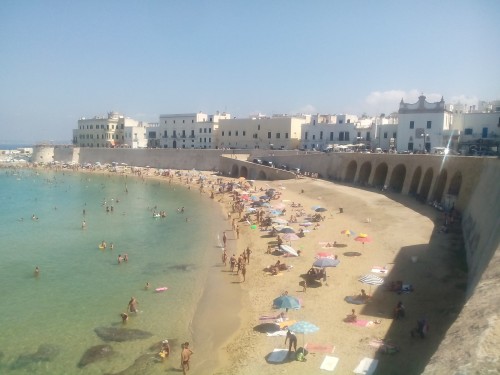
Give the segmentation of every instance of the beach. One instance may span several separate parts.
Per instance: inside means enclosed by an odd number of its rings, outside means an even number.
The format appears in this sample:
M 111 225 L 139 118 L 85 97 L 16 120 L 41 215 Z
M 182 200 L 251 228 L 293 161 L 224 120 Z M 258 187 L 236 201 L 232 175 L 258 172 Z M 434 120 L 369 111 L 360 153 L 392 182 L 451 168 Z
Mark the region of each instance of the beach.
M 279 182 L 256 181 L 256 189 L 274 188 L 282 194 L 277 201 L 286 205 L 285 219 L 299 210 L 291 207 L 292 203 L 300 204 L 307 214 L 311 213 L 311 207 L 320 206 L 327 209 L 319 227 L 306 233 L 304 237 L 289 244 L 301 251 L 300 257 L 286 257 L 266 253 L 267 245 L 275 240 L 266 232 L 251 228 L 248 223 L 240 223 L 240 239 L 236 240 L 233 232 L 228 230 L 231 247 L 236 246 L 236 255 L 248 247 L 252 250 L 251 260 L 247 268 L 246 281 L 235 285 L 242 288 L 244 306 L 241 315 L 241 326 L 224 348 L 227 362 L 222 364 L 216 374 L 290 374 L 321 373 L 320 366 L 327 355 L 339 358 L 335 373 L 351 373 L 363 358 L 379 359 L 377 373 L 386 374 L 414 374 L 420 374 L 459 311 L 464 300 L 465 272 L 458 270 L 453 249 L 461 239 L 460 234 L 444 234 L 436 230 L 442 220 L 441 213 L 408 197 L 397 196 L 398 202 L 383 194 L 307 178 Z M 272 300 L 286 292 L 302 300 L 303 306 L 298 310 L 290 310 L 287 314 L 289 320 L 310 322 L 320 328 L 317 332 L 303 335 L 297 334 L 299 348 L 307 344 L 312 348 L 304 363 L 291 358 L 279 363 L 268 363 L 269 355 L 275 349 L 287 349 L 284 336 L 269 336 L 254 329 L 262 322 L 259 317 L 267 315 L 275 315 L 281 311 L 272 309 Z M 327 281 L 320 286 L 309 287 L 305 293 L 299 283 L 314 261 L 317 252 L 332 252 L 341 261 L 337 267 L 327 269 Z M 413 291 L 400 294 L 385 290 L 386 286 L 371 286 L 362 284 L 358 279 L 365 274 L 373 274 L 390 281 L 401 281 L 412 286 Z M 410 333 L 424 316 L 432 328 L 425 339 L 411 337 Z M 345 302 L 344 297 L 358 295 L 363 288 L 371 297 L 366 304 L 356 305 Z M 290 266 L 288 270 L 273 276 L 263 270 L 279 259 Z M 340 232 L 347 229 L 372 237 L 372 242 L 360 243 Z M 369 321 L 368 326 L 357 326 L 343 321 L 354 307 L 359 320 Z M 406 317 L 393 321 L 393 309 L 401 300 L 406 308 Z M 380 339 L 395 346 L 399 351 L 395 354 L 380 354 Z M 239 282 L 242 277 L 227 273 L 227 283 Z M 383 270 L 383 274 L 370 272 L 377 267 Z M 224 209 L 231 211 L 230 204 L 226 201 Z M 297 231 L 300 226 L 291 224 Z M 334 241 L 338 246 L 329 247 Z M 314 354 L 314 347 L 320 349 Z
M 193 355 L 190 374 L 286 374 L 324 373 L 320 368 L 326 356 L 338 358 L 335 373 L 351 373 L 363 358 L 378 359 L 377 374 L 420 374 L 463 305 L 466 274 L 461 272 L 453 249 L 460 246 L 461 236 L 455 233 L 438 233 L 443 214 L 408 197 L 386 194 L 304 177 L 285 181 L 248 181 L 218 176 L 208 172 L 199 172 L 203 179 L 187 179 L 187 171 L 169 171 L 172 178 L 161 175 L 160 170 L 142 170 L 141 178 L 172 182 L 195 191 L 217 203 L 227 219 L 220 231 L 220 239 L 226 233 L 228 255 L 240 255 L 248 246 L 251 250 L 250 260 L 246 267 L 246 280 L 221 263 L 222 249 L 215 249 L 214 238 L 206 242 L 213 265 L 204 287 L 192 322 L 188 322 L 192 335 Z M 244 221 L 250 201 L 244 200 L 246 206 L 241 216 L 234 210 L 235 197 L 241 197 L 247 187 L 250 195 L 263 195 L 268 188 L 280 193 L 278 198 L 270 200 L 270 206 L 279 206 L 286 211 L 279 218 L 288 220 L 291 215 L 297 216 L 297 223 L 289 224 L 296 232 L 305 228 L 305 237 L 285 243 L 300 251 L 300 257 L 286 256 L 279 252 L 267 253 L 268 246 L 276 247 L 276 237 L 258 226 L 254 214 Z M 297 333 L 297 347 L 307 347 L 306 361 L 297 361 L 294 354 L 280 362 L 270 364 L 269 355 L 276 349 L 288 349 L 284 336 L 270 336 L 257 330 L 258 326 L 269 321 L 259 320 L 263 316 L 275 316 L 285 310 L 273 309 L 273 300 L 284 294 L 296 297 L 301 301 L 301 309 L 285 312 L 289 321 L 307 321 L 320 328 L 316 332 L 305 334 Z M 321 251 L 338 257 L 340 264 L 326 268 L 326 281 L 308 285 L 306 292 L 299 284 Z M 424 316 L 432 327 L 425 339 L 411 337 L 410 332 Z M 211 188 L 218 182 L 240 184 L 238 196 L 228 192 L 221 194 Z M 391 281 L 399 281 L 412 286 L 412 291 L 400 293 L 385 290 Z M 300 226 L 314 212 L 313 208 L 323 207 L 322 220 L 309 226 Z M 344 297 L 360 295 L 363 288 L 371 297 L 360 305 L 347 303 Z M 381 286 L 362 284 L 358 278 L 371 274 L 386 280 Z M 393 321 L 393 308 L 401 301 L 406 309 L 406 317 Z M 265 269 L 279 261 L 289 267 L 274 276 Z M 382 342 L 398 349 L 396 354 L 381 354 L 380 347 Z M 353 309 L 362 324 L 345 323 L 344 319 Z M 176 372 L 178 348 L 174 348 L 172 367 L 166 372 Z M 354 240 L 358 235 L 370 237 L 371 241 L 365 243 Z M 233 225 L 233 221 L 239 228 L 239 239 Z M 340 233 L 347 230 L 354 232 L 351 236 Z

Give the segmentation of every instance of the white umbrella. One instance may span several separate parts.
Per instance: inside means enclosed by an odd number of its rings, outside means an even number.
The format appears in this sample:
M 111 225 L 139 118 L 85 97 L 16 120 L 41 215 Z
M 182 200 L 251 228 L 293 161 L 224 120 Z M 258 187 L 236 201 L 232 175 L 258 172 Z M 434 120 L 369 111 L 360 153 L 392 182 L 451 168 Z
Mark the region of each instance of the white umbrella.
M 283 245 L 280 245 L 280 249 L 285 252 L 294 256 L 298 256 L 298 255 L 297 251 L 290 246 L 281 244 Z
M 384 279 L 381 278 L 377 276 L 371 274 L 367 274 L 359 278 L 359 281 L 365 284 L 370 285 L 370 290 L 369 294 L 371 294 L 371 286 L 374 285 L 381 285 L 384 283 Z

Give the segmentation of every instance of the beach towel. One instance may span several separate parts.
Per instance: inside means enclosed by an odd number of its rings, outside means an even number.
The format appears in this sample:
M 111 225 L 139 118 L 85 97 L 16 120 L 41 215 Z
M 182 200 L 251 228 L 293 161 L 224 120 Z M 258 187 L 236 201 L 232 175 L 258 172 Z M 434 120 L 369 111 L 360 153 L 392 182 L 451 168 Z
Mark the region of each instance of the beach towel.
M 274 349 L 272 353 L 268 356 L 267 361 L 273 363 L 279 363 L 283 362 L 286 358 L 288 354 L 288 350 L 286 349 Z
M 339 360 L 339 358 L 331 356 L 325 356 L 325 357 L 320 367 L 320 369 L 330 371 L 334 371 L 337 364 Z
M 304 346 L 304 350 L 305 349 L 311 353 L 322 353 L 329 354 L 333 353 L 335 349 L 335 345 L 325 344 L 306 343 Z
M 367 302 L 367 299 L 361 299 L 357 296 L 346 296 L 344 299 L 347 303 L 359 305 L 364 304 Z
M 376 323 L 372 322 L 374 321 L 362 320 L 359 319 L 355 321 L 357 322 L 348 322 L 348 323 L 356 326 L 365 327 L 373 326 Z
M 372 375 L 374 372 L 378 364 L 378 360 L 365 357 L 365 358 L 362 359 L 358 365 L 354 370 L 355 375 L 356 374 L 363 375 Z
M 372 273 L 387 274 L 388 272 L 388 270 L 386 268 L 377 266 L 374 266 L 371 270 Z
M 285 321 L 275 323 L 281 328 L 279 329 L 283 330 L 292 325 L 297 322 L 295 321 L 297 320 L 289 320 Z
M 269 336 L 286 336 L 287 332 L 287 330 L 280 330 L 282 331 L 268 332 L 266 333 L 268 337 Z

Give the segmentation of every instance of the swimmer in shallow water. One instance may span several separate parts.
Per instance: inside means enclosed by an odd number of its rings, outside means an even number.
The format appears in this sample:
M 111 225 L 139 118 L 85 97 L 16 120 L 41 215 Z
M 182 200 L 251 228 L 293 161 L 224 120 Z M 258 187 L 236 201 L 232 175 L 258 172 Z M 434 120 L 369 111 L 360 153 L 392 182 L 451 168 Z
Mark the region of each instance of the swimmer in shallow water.
M 34 272 L 34 276 L 37 277 L 40 275 L 40 268 L 37 266 L 36 265 Z

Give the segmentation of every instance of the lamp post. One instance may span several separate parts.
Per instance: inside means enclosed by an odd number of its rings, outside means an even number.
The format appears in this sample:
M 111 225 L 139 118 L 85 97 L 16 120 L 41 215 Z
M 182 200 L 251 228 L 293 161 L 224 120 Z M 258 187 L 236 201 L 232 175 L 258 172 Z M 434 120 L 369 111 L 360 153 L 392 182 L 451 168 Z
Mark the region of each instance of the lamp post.
M 427 149 L 427 139 L 429 138 L 429 134 L 425 134 L 424 137 L 424 149 L 426 153 L 428 153 L 431 151 Z

